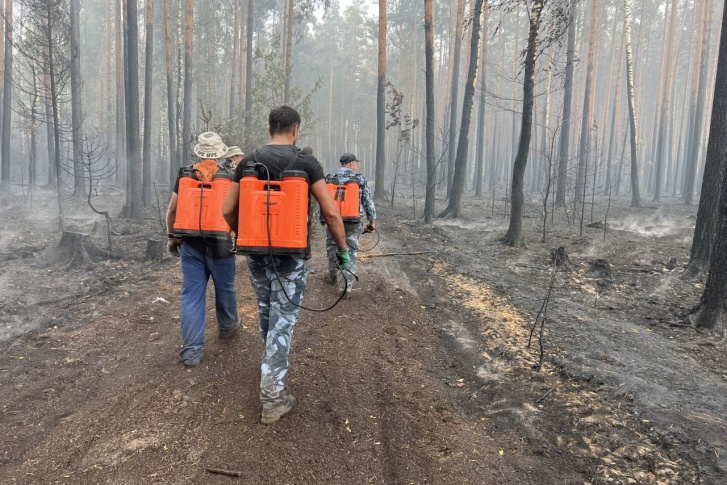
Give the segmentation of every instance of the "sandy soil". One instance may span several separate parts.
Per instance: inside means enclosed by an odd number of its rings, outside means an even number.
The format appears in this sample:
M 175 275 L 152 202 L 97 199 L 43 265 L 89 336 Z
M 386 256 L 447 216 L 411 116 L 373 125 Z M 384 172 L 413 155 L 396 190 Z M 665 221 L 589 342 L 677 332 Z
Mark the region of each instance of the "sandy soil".
M 583 234 L 560 213 L 548 228 L 547 243 L 539 243 L 540 220 L 532 207 L 527 218 L 528 249 L 511 249 L 497 243 L 507 223 L 502 202 L 467 200 L 464 218 L 423 226 L 403 199 L 395 209 L 379 207 L 381 242 L 363 255 L 353 297 L 326 313 L 303 312 L 293 340 L 291 388 L 301 404 L 270 428 L 259 424 L 258 382 L 261 347 L 257 336 L 255 303 L 242 257 L 238 261 L 237 289 L 244 329 L 234 341 L 217 341 L 214 324 L 209 325 L 204 365 L 189 371 L 178 364 L 180 269 L 175 258 L 152 264 L 143 258 L 147 238 L 160 232 L 157 211 L 152 208 L 143 224 L 113 219 L 121 235 L 113 238 L 115 258 L 76 268 L 48 262 L 59 239 L 52 192 L 39 192 L 31 203 L 20 196 L 1 198 L 0 241 L 0 443 L 1 483 L 315 483 L 567 483 L 723 483 L 725 468 L 727 359 L 725 335 L 685 326 L 680 316 L 699 298 L 701 282 L 683 282 L 678 276 L 688 255 L 695 212 L 674 201 L 657 209 L 629 210 L 624 201 L 615 201 L 609 210 L 609 231 L 585 229 Z M 540 368 L 538 332 L 528 350 L 528 337 L 551 281 L 550 250 L 563 245 L 575 267 L 555 274 L 542 338 L 544 359 Z M 305 305 L 321 307 L 335 299 L 334 289 L 323 282 L 323 234 L 317 231 Z M 91 234 L 94 243 L 105 248 L 105 225 L 79 202 L 68 201 L 70 227 Z M 118 192 L 105 188 L 97 203 L 117 213 L 122 200 Z M 238 478 L 209 473 L 208 467 L 239 471 Z M 361 241 L 365 249 L 374 246 L 375 236 Z

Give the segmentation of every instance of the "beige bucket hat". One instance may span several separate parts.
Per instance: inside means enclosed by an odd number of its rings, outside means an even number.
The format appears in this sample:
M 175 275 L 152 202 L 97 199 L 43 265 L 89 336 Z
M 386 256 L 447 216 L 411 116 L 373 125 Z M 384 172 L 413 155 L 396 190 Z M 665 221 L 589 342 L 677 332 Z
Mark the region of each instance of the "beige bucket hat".
M 225 158 L 229 158 L 236 155 L 244 156 L 244 154 L 241 149 L 237 146 L 230 146 L 225 154 Z
M 226 145 L 222 141 L 221 137 L 217 134 L 213 132 L 204 132 L 198 136 L 198 143 L 194 148 L 194 153 L 199 157 L 203 159 L 218 159 L 224 157 L 228 150 Z

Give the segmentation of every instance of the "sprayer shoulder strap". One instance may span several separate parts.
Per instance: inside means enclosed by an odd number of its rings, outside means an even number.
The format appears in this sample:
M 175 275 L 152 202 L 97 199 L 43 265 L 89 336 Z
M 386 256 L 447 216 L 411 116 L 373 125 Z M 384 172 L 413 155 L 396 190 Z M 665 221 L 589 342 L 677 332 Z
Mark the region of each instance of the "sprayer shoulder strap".
M 294 151 L 293 155 L 281 172 L 279 177 L 282 178 L 283 172 L 290 170 L 298 159 L 299 155 L 301 151 L 294 147 Z M 250 166 L 250 165 L 255 166 L 260 165 L 258 158 L 258 149 L 255 149 L 253 153 L 254 165 L 250 162 L 246 162 L 246 168 Z
M 295 147 L 293 147 L 294 152 L 292 157 L 284 169 L 283 172 L 290 170 L 291 170 L 294 164 L 297 160 L 301 151 Z

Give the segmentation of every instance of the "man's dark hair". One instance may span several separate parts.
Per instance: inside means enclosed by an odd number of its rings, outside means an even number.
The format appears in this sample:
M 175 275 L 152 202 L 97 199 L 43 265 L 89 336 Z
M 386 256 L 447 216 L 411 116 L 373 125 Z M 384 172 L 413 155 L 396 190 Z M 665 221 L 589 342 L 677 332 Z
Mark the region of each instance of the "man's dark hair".
M 300 125 L 301 121 L 301 117 L 296 110 L 288 106 L 281 106 L 272 109 L 269 115 L 269 128 L 272 134 L 286 133 L 292 130 L 293 126 L 297 124 Z

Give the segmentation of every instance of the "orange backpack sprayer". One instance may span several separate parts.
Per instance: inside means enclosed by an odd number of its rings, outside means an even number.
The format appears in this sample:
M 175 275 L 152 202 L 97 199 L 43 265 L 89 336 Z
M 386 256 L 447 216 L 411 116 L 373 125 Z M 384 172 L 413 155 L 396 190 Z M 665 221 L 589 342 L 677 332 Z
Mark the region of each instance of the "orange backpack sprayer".
M 267 174 L 267 179 L 259 179 L 256 167 L 246 167 L 239 185 L 239 209 L 237 243 L 237 254 L 264 255 L 282 255 L 306 259 L 310 254 L 309 248 L 308 225 L 309 186 L 306 172 L 289 170 L 295 158 L 282 173 L 281 181 L 271 180 L 264 165 L 259 164 Z
M 222 206 L 232 181 L 232 174 L 225 168 L 220 166 L 216 160 L 205 160 L 197 164 L 181 168 L 179 174 L 179 180 L 177 210 L 173 232 L 174 236 L 196 236 L 225 239 L 230 235 L 230 228 L 222 215 Z
M 360 222 L 360 187 L 357 181 L 353 180 L 349 181 L 344 184 L 340 183 L 336 176 L 326 178 L 326 185 L 333 200 L 340 213 L 344 223 L 356 222 Z

